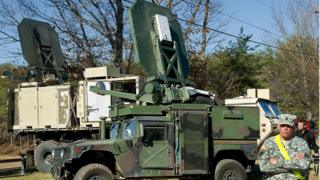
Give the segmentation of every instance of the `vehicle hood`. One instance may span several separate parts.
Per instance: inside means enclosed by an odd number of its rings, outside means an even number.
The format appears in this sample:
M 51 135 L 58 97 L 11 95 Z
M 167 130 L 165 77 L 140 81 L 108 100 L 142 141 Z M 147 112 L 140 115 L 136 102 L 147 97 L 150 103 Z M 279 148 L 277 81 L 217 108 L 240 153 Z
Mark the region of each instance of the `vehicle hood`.
M 82 140 L 76 141 L 71 143 L 63 144 L 61 146 L 54 148 L 54 150 L 52 151 L 59 152 L 63 151 L 68 152 L 69 156 L 70 157 L 74 157 L 72 158 L 79 156 L 85 152 L 91 150 L 108 151 L 114 154 L 115 155 L 122 153 L 128 150 L 128 142 L 124 140 L 115 139 L 113 140 L 107 139 L 109 140 Z

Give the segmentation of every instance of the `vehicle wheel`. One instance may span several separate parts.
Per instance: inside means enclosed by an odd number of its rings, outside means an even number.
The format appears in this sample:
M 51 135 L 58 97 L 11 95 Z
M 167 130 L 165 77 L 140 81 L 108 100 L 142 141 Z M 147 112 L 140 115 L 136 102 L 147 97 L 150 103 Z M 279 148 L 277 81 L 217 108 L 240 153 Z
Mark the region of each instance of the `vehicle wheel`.
M 215 169 L 215 180 L 245 180 L 247 179 L 247 175 L 245 170 L 241 163 L 240 163 L 237 161 L 230 159 L 227 159 L 219 161 Z
M 91 163 L 93 164 L 89 164 L 79 169 L 74 178 L 74 180 L 111 180 L 113 179 L 113 175 L 110 169 L 104 165 L 95 163 Z
M 37 169 L 41 172 L 46 173 L 50 173 L 50 166 L 52 161 L 52 157 L 51 152 L 52 154 L 52 149 L 59 143 L 53 140 L 48 140 L 50 141 L 45 141 L 39 144 L 35 151 L 34 160 L 35 165 Z

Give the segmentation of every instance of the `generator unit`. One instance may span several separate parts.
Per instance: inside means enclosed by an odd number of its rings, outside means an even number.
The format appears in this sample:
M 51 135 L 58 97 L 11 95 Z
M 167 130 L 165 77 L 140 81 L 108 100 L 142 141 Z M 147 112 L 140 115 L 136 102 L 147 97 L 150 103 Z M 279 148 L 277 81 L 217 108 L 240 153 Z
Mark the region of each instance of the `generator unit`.
M 21 147 L 21 154 L 25 154 L 29 161 L 33 161 L 37 168 L 42 172 L 49 172 L 51 160 L 51 152 L 53 147 L 61 143 L 72 142 L 83 139 L 94 139 L 99 137 L 99 126 L 102 117 L 107 123 L 107 128 L 111 120 L 108 116 L 109 108 L 115 104 L 125 104 L 136 103 L 136 101 L 130 101 L 122 98 L 100 95 L 89 90 L 90 86 L 95 86 L 105 90 L 118 90 L 125 91 L 129 93 L 139 94 L 141 86 L 143 85 L 143 78 L 136 76 L 130 76 L 122 74 L 114 66 L 110 66 L 86 68 L 83 73 L 84 79 L 78 82 L 76 86 L 68 82 L 66 77 L 68 73 L 64 68 L 65 62 L 61 50 L 57 33 L 48 23 L 27 19 L 23 19 L 18 28 L 22 50 L 24 58 L 28 63 L 28 72 L 25 78 L 25 82 L 19 84 L 17 88 L 8 90 L 8 130 L 13 132 L 14 136 L 20 138 L 27 137 L 29 140 L 30 147 L 26 148 Z

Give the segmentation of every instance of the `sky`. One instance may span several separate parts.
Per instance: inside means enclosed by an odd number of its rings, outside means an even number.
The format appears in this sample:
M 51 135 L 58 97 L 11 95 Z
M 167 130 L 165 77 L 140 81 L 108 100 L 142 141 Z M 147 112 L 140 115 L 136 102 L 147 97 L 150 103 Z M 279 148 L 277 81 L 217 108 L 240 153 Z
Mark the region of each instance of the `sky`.
M 243 27 L 244 34 L 252 34 L 252 40 L 253 40 L 265 43 L 270 43 L 270 36 L 274 38 L 281 38 L 275 27 L 272 10 L 272 6 L 287 6 L 288 0 L 228 0 L 223 0 L 223 6 L 224 8 L 222 16 L 228 18 L 229 22 L 223 31 L 236 35 L 238 35 L 240 31 L 240 27 Z M 225 37 L 229 40 L 234 40 L 234 38 L 230 37 Z M 229 18 L 227 15 L 233 16 Z M 289 23 L 287 27 L 290 27 Z M 265 32 L 269 30 L 271 32 Z M 260 30 L 265 29 L 266 31 Z
M 252 40 L 269 44 L 273 44 L 270 41 L 270 37 L 279 38 L 279 34 L 280 35 L 275 28 L 274 20 L 272 16 L 272 6 L 286 6 L 290 0 L 221 0 L 223 7 L 222 13 L 220 13 L 222 18 L 229 20 L 229 23 L 221 30 L 224 32 L 236 35 L 238 35 L 242 26 L 245 34 L 251 34 L 253 35 L 251 39 Z M 0 50 L 0 65 L 2 63 L 8 62 L 8 58 L 1 58 L 2 57 L 9 56 L 3 53 L 3 47 Z M 228 41 L 231 40 L 235 41 L 235 38 L 228 36 L 223 36 L 224 42 L 226 45 Z M 257 28 L 259 28 L 262 28 L 273 33 L 269 33 Z M 14 48 L 21 48 L 19 47 L 10 47 L 9 45 L 9 49 Z M 241 21 L 245 21 L 247 24 L 240 22 Z M 288 24 L 289 30 L 291 26 Z M 260 48 L 264 48 L 264 46 L 260 46 Z M 230 18 L 231 15 L 235 18 Z M 252 27 L 252 25 L 258 27 Z M 278 34 L 278 35 L 273 34 Z
M 290 1 L 296 1 L 294 0 L 222 0 L 224 9 L 223 11 L 224 15 L 222 16 L 230 15 L 238 19 L 237 20 L 229 17 L 229 21 L 230 21 L 225 30 L 227 32 L 237 35 L 241 26 L 243 26 L 245 34 L 251 34 L 253 35 L 251 40 L 253 40 L 273 45 L 271 39 L 274 38 L 285 40 L 285 38 L 280 34 L 276 28 L 275 20 L 274 19 L 272 10 L 276 9 L 280 9 L 285 10 L 289 5 Z M 305 0 L 313 2 L 318 4 L 318 9 L 312 10 L 315 17 L 318 17 L 319 21 L 319 0 Z M 293 26 L 287 18 L 284 22 L 288 31 L 291 32 L 293 31 Z M 250 25 L 244 23 L 239 21 L 244 21 Z M 260 29 L 264 29 L 271 32 L 264 31 Z M 288 17 L 284 13 L 284 18 Z

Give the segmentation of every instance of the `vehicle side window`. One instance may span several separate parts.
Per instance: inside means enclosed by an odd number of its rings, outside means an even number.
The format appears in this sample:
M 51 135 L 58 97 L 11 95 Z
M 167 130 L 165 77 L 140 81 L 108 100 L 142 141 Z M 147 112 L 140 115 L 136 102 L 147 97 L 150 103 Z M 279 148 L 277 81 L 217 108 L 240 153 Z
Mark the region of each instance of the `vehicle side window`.
M 270 103 L 270 106 L 276 117 L 278 117 L 281 113 L 281 112 L 277 104 L 275 103 Z
M 259 103 L 264 112 L 266 116 L 273 116 L 273 114 L 268 105 L 265 101 L 260 101 Z
M 124 140 L 125 139 L 128 140 L 133 138 L 136 137 L 137 125 L 136 121 L 132 120 L 134 121 L 129 121 L 125 126 L 125 130 L 124 128 L 122 136 Z
M 142 139 L 142 142 L 145 144 L 152 144 L 153 141 L 161 141 L 165 140 L 165 127 L 163 126 L 145 126 L 144 129 L 144 135 Z
M 117 137 L 119 127 L 119 123 L 116 123 L 112 124 L 110 132 L 110 139 L 116 139 Z

